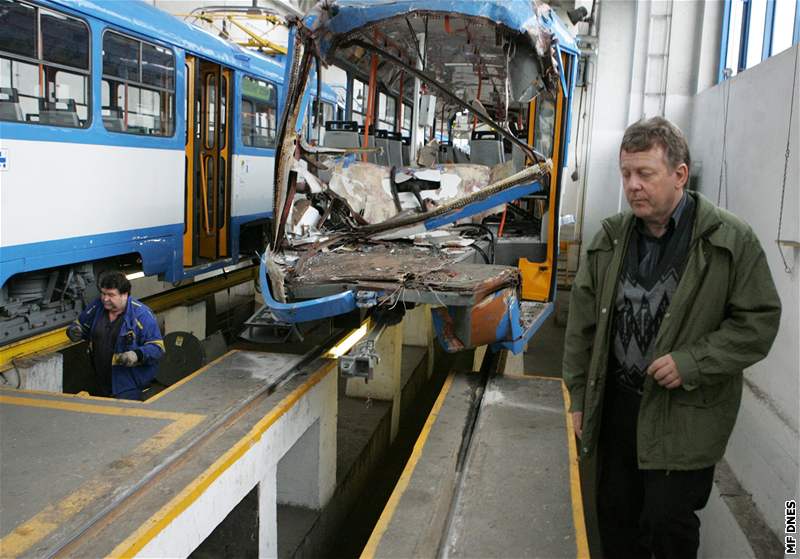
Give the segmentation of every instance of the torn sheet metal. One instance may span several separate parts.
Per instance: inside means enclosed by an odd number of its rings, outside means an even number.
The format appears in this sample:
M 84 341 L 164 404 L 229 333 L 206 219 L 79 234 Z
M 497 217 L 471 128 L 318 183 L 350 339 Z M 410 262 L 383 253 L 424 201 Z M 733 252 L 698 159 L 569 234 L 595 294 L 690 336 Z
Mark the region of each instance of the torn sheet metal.
M 443 249 L 432 247 L 378 243 L 353 246 L 343 246 L 330 251 L 320 252 L 298 263 L 292 274 L 287 277 L 287 288 L 291 291 L 310 289 L 328 284 L 342 284 L 371 289 L 379 285 L 388 290 L 413 289 L 432 289 L 468 293 L 477 296 L 477 300 L 491 292 L 506 286 L 519 285 L 519 271 L 516 267 L 475 265 L 462 262 L 467 253 L 464 248 Z
M 506 349 L 515 354 L 522 352 L 529 341 L 554 310 L 554 302 L 544 303 L 520 301 L 517 291 L 510 287 L 491 294 L 472 307 L 440 307 L 432 309 L 433 324 L 442 347 L 448 352 L 456 352 L 489 344 L 495 349 Z
M 259 278 L 259 285 L 266 305 L 278 321 L 289 323 L 306 322 L 346 314 L 356 309 L 356 302 L 355 293 L 350 290 L 309 301 L 301 301 L 290 303 L 281 302 L 273 298 L 270 283 L 270 278 L 267 273 L 268 265 L 268 252 L 261 259 Z

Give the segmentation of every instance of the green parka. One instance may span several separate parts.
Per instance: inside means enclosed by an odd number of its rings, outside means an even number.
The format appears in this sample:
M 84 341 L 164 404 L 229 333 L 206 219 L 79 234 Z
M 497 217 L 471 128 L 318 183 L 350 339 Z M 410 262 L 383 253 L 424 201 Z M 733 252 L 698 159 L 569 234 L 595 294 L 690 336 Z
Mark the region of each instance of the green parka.
M 737 415 L 741 399 L 743 370 L 764 358 L 770 349 L 778 330 L 781 306 L 762 247 L 751 228 L 736 216 L 715 206 L 700 194 L 689 192 L 696 202 L 695 221 L 686 264 L 682 277 L 654 341 L 654 358 L 671 353 L 683 381 L 682 387 L 669 390 L 658 385 L 650 376 L 646 377 L 637 424 L 638 463 L 641 469 L 688 470 L 711 466 L 722 458 Z M 572 289 L 562 374 L 571 396 L 571 411 L 583 411 L 581 457 L 594 453 L 599 435 L 612 334 L 612 319 L 619 276 L 634 223 L 634 215 L 629 211 L 604 219 L 601 230 L 589 244 Z

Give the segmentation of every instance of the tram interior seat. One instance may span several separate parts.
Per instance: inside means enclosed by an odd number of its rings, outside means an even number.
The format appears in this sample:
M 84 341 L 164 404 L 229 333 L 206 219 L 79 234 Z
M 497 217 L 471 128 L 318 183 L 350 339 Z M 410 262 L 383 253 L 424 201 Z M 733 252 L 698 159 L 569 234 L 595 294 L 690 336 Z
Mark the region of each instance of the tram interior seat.
M 124 125 L 122 116 L 122 109 L 118 107 L 105 106 L 101 108 L 102 118 L 105 128 L 110 131 L 120 132 L 124 131 Z
M 371 163 L 386 166 L 383 154 L 374 152 L 367 153 L 367 161 Z M 369 134 L 367 147 L 372 148 L 381 147 L 376 143 L 376 139 L 373 134 Z M 358 136 L 360 146 L 363 147 L 363 126 L 360 126 Z
M 402 166 L 401 142 L 399 134 L 386 130 L 377 130 L 377 135 L 374 141 L 374 146 L 382 148 L 382 153 L 376 154 L 376 160 L 377 164 L 389 167 L 395 166 L 397 167 Z M 369 140 L 372 141 L 372 135 Z
M 499 163 L 504 163 L 505 161 L 503 142 L 499 134 L 494 131 L 473 131 L 470 140 L 470 160 L 472 163 L 486 165 L 491 167 Z
M 61 126 L 80 127 L 80 121 L 76 111 L 75 99 L 56 99 L 52 102 L 45 99 L 39 99 L 39 123 Z
M 411 136 L 401 136 L 401 152 L 402 162 L 403 166 L 410 166 L 410 148 Z
M 14 121 L 24 121 L 25 119 L 19 100 L 17 89 L 10 87 L 0 87 L 0 119 Z
M 349 148 L 360 147 L 360 139 L 358 133 L 359 124 L 354 121 L 332 121 L 325 122 L 325 133 L 323 143 L 324 147 L 343 148 Z
M 402 151 L 403 143 L 401 134 L 398 132 L 390 132 L 386 131 L 386 151 L 388 159 L 388 165 L 391 166 L 399 167 L 404 165 L 404 160 Z

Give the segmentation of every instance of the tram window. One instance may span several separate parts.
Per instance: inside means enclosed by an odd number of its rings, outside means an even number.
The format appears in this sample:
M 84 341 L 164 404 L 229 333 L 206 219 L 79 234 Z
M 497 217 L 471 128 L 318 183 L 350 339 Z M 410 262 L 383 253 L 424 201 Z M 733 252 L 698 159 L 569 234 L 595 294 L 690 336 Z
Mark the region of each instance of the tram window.
M 0 51 L 20 55 L 31 58 L 37 58 L 36 39 L 36 15 L 34 7 L 14 0 L 0 0 L 0 47 Z
M 205 142 L 206 148 L 210 149 L 214 147 L 216 136 L 216 95 L 217 91 L 215 74 L 208 74 L 206 78 L 206 104 L 205 117 L 206 129 Z
M 245 146 L 268 148 L 275 148 L 277 128 L 277 89 L 273 84 L 245 76 L 242 81 L 241 115 L 242 119 L 242 140 Z
M 220 95 L 220 149 L 226 149 L 227 129 L 227 97 L 228 81 L 226 77 L 222 76 L 221 80 Z
M 72 127 L 88 127 L 90 118 L 89 31 L 84 21 L 46 9 L 42 9 L 18 0 L 0 0 L 0 90 L 0 120 L 13 121 Z
M 396 102 L 395 98 L 380 92 L 379 99 L 378 128 L 391 131 L 395 131 L 396 111 Z
M 364 124 L 368 104 L 369 92 L 369 86 L 359 80 L 354 78 L 353 80 L 352 109 L 352 119 L 360 124 Z
M 172 52 L 168 49 L 143 43 L 142 48 L 142 83 L 164 89 L 174 89 L 174 67 L 175 61 Z
M 108 131 L 154 136 L 170 136 L 174 133 L 175 97 L 175 57 L 170 49 L 131 38 L 112 31 L 105 31 L 103 38 L 103 78 L 101 86 L 103 122 Z
M 71 99 L 75 101 L 76 112 L 79 120 L 84 121 L 88 120 L 89 94 L 89 81 L 88 76 L 60 70 L 55 71 L 55 96 L 56 100 L 63 99 Z
M 103 75 L 110 76 L 132 81 L 139 81 L 139 41 L 122 36 L 112 32 L 108 32 L 104 34 L 103 45 Z
M 550 159 L 553 155 L 555 123 L 555 111 L 556 107 L 555 100 L 551 97 L 542 95 L 537 99 L 535 119 L 534 138 L 533 146 L 535 151 Z
M 82 22 L 49 11 L 41 10 L 42 58 L 48 62 L 83 69 L 89 69 L 89 30 Z
M 403 107 L 402 123 L 401 132 L 403 136 L 410 136 L 411 134 L 412 118 L 413 106 L 405 103 L 404 102 Z

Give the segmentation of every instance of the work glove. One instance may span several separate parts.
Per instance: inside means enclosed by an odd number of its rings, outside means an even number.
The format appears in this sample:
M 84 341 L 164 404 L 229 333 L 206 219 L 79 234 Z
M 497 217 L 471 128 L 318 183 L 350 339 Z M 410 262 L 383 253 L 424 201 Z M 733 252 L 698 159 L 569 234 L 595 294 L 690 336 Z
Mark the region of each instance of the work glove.
M 135 366 L 138 362 L 138 357 L 136 351 L 126 351 L 126 352 L 119 354 L 117 364 L 122 366 L 131 367 Z
M 73 342 L 80 342 L 83 338 L 83 331 L 81 326 L 77 324 L 71 324 L 66 330 L 66 334 L 69 339 Z

